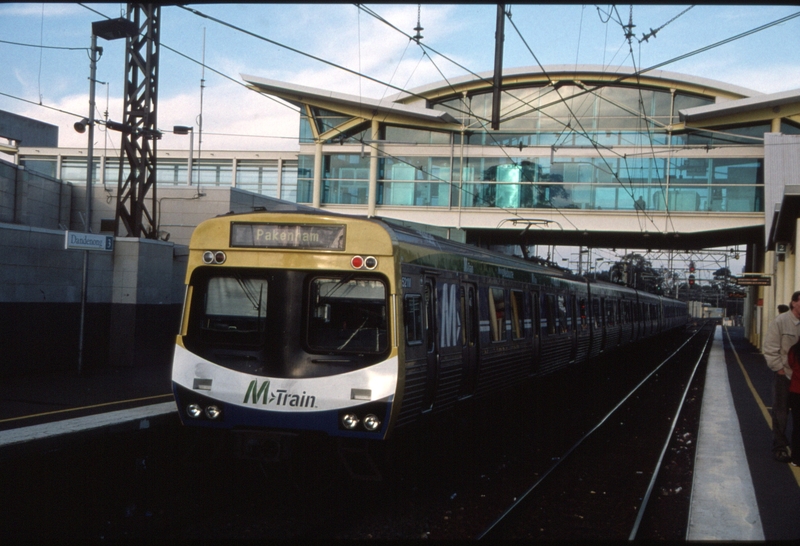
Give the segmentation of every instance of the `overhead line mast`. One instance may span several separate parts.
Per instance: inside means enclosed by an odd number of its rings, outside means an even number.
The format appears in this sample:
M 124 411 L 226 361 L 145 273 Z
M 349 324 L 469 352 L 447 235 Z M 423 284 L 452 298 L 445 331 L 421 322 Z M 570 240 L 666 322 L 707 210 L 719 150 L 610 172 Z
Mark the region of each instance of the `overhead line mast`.
M 160 4 L 128 4 L 127 19 L 135 24 L 139 32 L 126 40 L 126 49 L 123 130 L 121 152 L 127 161 L 129 173 L 123 182 L 123 169 L 120 168 L 115 219 L 115 235 L 158 239 L 158 227 L 156 192 L 156 169 L 157 161 L 156 142 L 161 136 L 157 129 L 157 106 L 160 39 Z M 120 222 L 125 227 L 125 234 L 120 231 Z M 152 204 L 149 209 L 147 203 L 148 199 Z

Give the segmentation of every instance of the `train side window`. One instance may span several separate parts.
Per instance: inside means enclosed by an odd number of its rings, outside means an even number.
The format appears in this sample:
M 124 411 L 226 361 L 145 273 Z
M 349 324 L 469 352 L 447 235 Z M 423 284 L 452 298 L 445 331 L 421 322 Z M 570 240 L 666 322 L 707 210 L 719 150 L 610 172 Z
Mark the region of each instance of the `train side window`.
M 510 304 L 511 302 L 512 320 L 512 337 L 515 339 L 520 339 L 525 336 L 524 323 L 525 306 L 524 305 L 524 295 L 522 291 L 512 290 Z
M 578 315 L 577 319 L 579 328 L 582 332 L 588 330 L 589 324 L 587 313 L 587 300 L 584 298 L 580 298 L 578 301 Z
M 599 298 L 592 298 L 592 319 L 594 328 L 598 328 L 601 326 L 602 322 L 601 307 Z
M 568 318 L 567 299 L 565 295 L 561 294 L 557 296 L 557 328 L 559 333 L 567 333 L 569 330 L 568 322 Z
M 554 334 L 558 331 L 557 316 L 555 311 L 556 307 L 555 295 L 547 294 L 544 300 L 544 306 L 547 334 Z
M 505 320 L 506 316 L 504 290 L 502 288 L 492 287 L 489 291 L 489 304 L 490 322 L 492 341 L 503 341 L 505 337 Z
M 424 288 L 425 318 L 425 322 L 424 327 L 427 332 L 427 351 L 430 353 L 435 350 L 436 333 L 435 328 L 434 305 L 433 299 L 436 294 L 430 281 L 426 281 Z
M 606 326 L 614 326 L 616 323 L 614 308 L 614 300 L 603 299 L 603 304 L 605 309 L 606 319 Z
M 410 294 L 405 296 L 404 301 L 404 322 L 406 342 L 409 345 L 421 345 L 423 342 L 423 324 L 422 297 L 418 294 Z

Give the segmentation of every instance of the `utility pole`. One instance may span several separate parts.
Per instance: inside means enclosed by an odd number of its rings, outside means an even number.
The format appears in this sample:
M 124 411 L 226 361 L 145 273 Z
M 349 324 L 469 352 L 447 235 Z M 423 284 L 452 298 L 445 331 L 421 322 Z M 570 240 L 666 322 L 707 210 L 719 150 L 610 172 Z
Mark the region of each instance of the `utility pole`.
M 497 16 L 495 40 L 495 50 L 493 88 L 491 124 L 491 130 L 499 130 L 500 116 L 501 90 L 502 82 L 503 58 L 504 26 L 505 8 L 505 4 L 498 4 L 497 9 Z

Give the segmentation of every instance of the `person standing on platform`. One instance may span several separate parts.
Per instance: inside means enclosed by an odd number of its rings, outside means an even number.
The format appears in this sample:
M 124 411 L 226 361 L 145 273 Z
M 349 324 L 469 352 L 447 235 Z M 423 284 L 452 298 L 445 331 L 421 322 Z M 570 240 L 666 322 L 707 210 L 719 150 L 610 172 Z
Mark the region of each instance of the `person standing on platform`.
M 788 362 L 792 371 L 792 377 L 790 383 L 788 397 L 788 406 L 792 414 L 793 426 L 791 441 L 791 464 L 796 467 L 800 466 L 800 343 L 793 345 L 788 355 Z
M 791 382 L 792 370 L 788 362 L 788 351 L 797 343 L 800 336 L 800 290 L 792 293 L 789 312 L 779 314 L 769 327 L 765 339 L 762 352 L 770 369 L 775 372 L 773 387 L 772 422 L 773 439 L 772 450 L 775 460 L 781 462 L 791 462 L 786 431 L 789 410 L 788 406 L 789 388 Z

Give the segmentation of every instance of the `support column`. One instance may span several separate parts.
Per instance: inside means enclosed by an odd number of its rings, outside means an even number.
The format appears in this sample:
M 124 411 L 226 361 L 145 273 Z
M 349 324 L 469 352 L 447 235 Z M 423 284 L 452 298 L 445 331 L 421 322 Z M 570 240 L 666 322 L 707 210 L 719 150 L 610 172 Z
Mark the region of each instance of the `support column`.
M 322 141 L 317 138 L 315 145 L 315 152 L 314 173 L 312 195 L 312 206 L 316 208 L 320 208 L 321 198 L 322 172 L 323 164 Z
M 775 296 L 778 292 L 781 276 L 776 263 L 776 256 L 774 251 L 768 251 L 766 254 L 763 273 L 772 275 L 772 280 L 775 286 L 761 287 L 757 288 L 759 295 L 763 302 L 759 319 L 760 327 L 757 346 L 761 348 L 770 322 L 774 319 L 777 314 L 776 307 L 778 303 Z
M 796 258 L 792 248 L 790 253 L 791 246 L 787 244 L 787 252 L 785 256 L 785 270 L 784 289 L 780 304 L 781 303 L 788 303 L 791 299 L 791 295 L 797 288 L 797 281 Z
M 275 196 L 279 199 L 282 199 L 283 167 L 283 159 L 278 157 L 277 164 L 277 180 L 276 191 L 277 195 Z
M 368 202 L 368 217 L 374 217 L 377 198 L 377 181 L 379 156 L 378 151 L 379 129 L 379 122 L 373 118 L 371 128 L 371 137 L 372 145 L 370 148 L 370 162 L 369 179 Z

